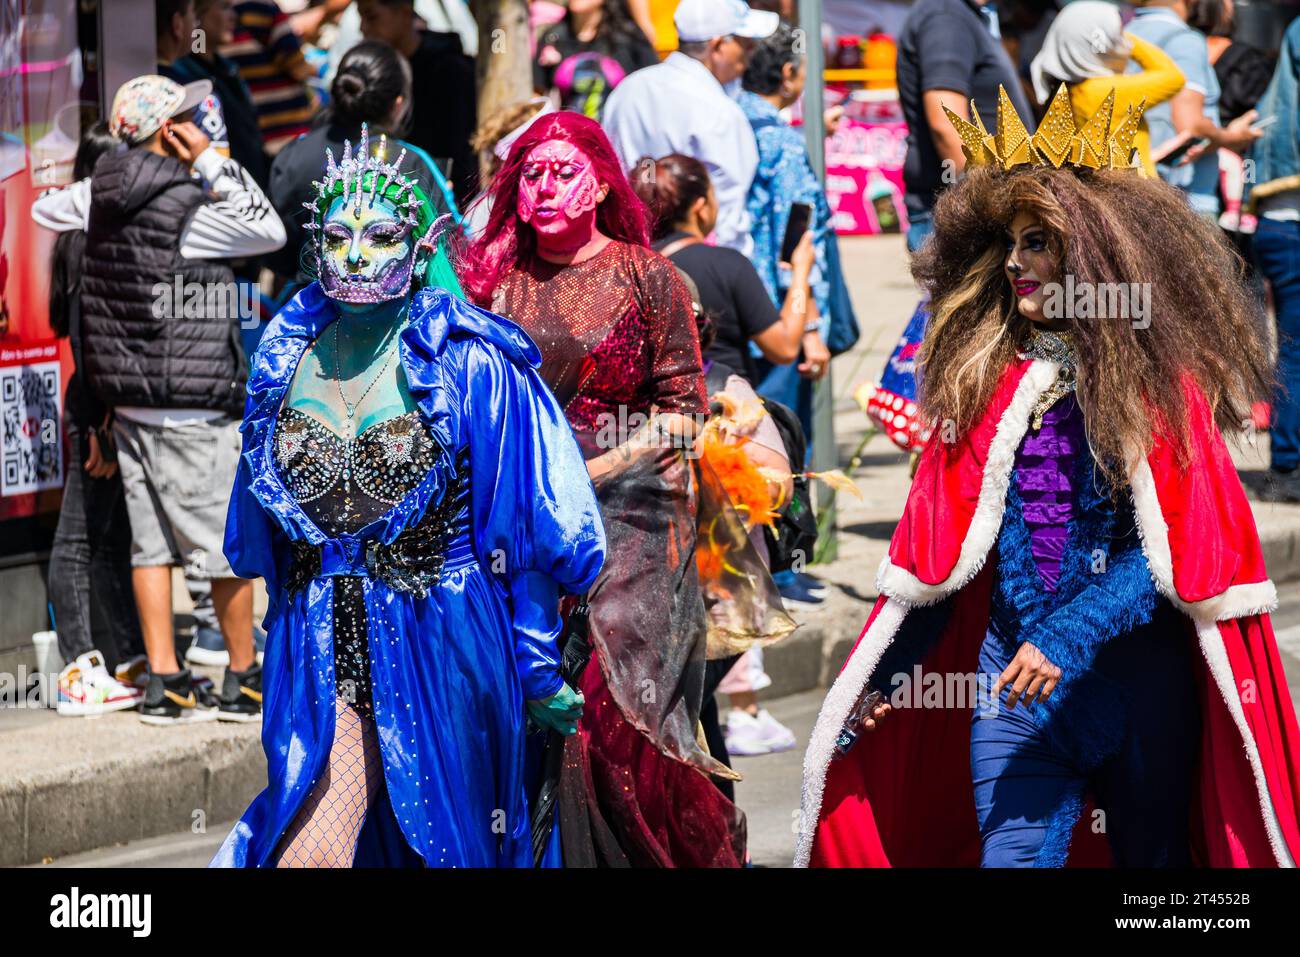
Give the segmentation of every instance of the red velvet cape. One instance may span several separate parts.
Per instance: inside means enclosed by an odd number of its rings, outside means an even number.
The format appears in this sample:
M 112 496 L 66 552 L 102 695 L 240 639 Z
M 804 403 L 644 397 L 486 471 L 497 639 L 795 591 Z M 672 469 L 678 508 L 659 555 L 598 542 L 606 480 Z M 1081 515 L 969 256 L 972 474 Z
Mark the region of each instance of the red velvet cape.
M 864 733 L 847 757 L 831 760 L 835 738 L 855 699 L 911 608 L 952 598 L 943 635 L 922 662 L 925 671 L 973 673 L 987 625 L 992 571 L 984 562 L 996 540 L 1015 457 L 1035 399 L 1056 378 L 1056 364 L 1022 359 L 1008 367 L 983 419 L 959 441 L 946 443 L 938 429 L 921 458 L 902 518 L 876 580 L 881 595 L 841 674 L 826 697 L 805 760 L 802 820 L 796 866 L 978 866 L 980 848 L 969 763 L 970 710 L 955 708 L 896 708 L 879 731 Z M 1200 390 L 1187 385 L 1191 427 L 1190 467 L 1183 468 L 1170 444 L 1159 441 L 1130 477 L 1139 529 L 1155 585 L 1187 618 L 1187 640 L 1199 643 L 1197 674 L 1202 714 L 1201 755 L 1190 828 L 1194 861 L 1207 866 L 1292 866 L 1300 852 L 1300 736 L 1267 611 L 1276 605 L 1275 589 L 1267 577 L 1254 519 L 1227 449 Z M 1070 864 L 1105 863 L 1110 857 L 1104 838 L 1090 831 L 1086 812 L 1073 833 Z

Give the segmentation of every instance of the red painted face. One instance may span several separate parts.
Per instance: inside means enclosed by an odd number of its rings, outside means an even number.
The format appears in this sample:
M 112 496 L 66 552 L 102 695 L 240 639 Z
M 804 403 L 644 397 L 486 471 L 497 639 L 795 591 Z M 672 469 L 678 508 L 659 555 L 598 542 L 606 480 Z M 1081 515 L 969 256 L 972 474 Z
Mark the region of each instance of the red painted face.
M 525 158 L 519 185 L 519 215 L 537 232 L 539 247 L 577 249 L 595 236 L 597 206 L 600 200 L 600 185 L 596 178 L 592 161 L 586 153 L 572 143 L 552 139 L 535 146 Z

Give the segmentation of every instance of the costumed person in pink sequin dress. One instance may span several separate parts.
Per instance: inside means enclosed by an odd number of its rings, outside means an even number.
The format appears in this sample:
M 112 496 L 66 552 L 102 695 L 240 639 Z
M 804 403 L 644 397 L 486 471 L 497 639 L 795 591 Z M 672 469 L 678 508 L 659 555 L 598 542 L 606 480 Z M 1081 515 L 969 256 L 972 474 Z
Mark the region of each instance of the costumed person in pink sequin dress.
M 719 600 L 712 568 L 745 560 L 746 535 L 724 534 L 726 492 L 696 462 L 691 446 L 708 413 L 698 335 L 689 294 L 673 266 L 648 248 L 648 218 L 598 124 L 576 113 L 562 112 L 537 117 L 515 140 L 491 187 L 495 200 L 487 225 L 463 258 L 467 295 L 516 321 L 537 342 L 543 357 L 541 375 L 563 405 L 595 482 L 612 558 L 589 593 L 594 660 L 582 679 L 585 708 L 578 735 L 568 743 L 559 799 L 559 819 L 566 866 L 741 866 L 745 857 L 745 824 L 741 812 L 714 787 L 708 775 L 734 776 L 700 746 L 697 735 L 707 656 L 731 652 L 735 644 L 775 639 L 792 628 L 772 590 Z M 698 552 L 699 517 L 719 512 Z M 730 608 L 733 621 L 720 627 L 720 608 Z M 696 563 L 725 552 L 729 561 Z

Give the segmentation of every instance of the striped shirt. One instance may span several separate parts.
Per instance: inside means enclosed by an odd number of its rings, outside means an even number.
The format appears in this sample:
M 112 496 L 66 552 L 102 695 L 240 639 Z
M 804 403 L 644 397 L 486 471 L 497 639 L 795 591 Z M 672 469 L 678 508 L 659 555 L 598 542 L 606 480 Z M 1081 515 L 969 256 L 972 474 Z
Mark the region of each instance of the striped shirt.
M 310 72 L 290 19 L 275 2 L 248 1 L 235 4 L 236 24 L 232 42 L 221 49 L 221 55 L 233 61 L 250 92 L 267 152 L 273 156 L 286 144 L 308 130 L 316 107 L 314 95 L 300 78 Z

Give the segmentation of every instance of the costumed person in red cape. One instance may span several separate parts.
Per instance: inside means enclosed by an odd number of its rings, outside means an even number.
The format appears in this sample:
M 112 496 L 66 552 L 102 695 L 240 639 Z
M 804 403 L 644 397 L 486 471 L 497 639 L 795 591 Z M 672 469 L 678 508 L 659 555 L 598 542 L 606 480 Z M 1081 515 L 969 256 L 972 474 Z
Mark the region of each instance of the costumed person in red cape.
M 1249 421 L 1251 402 L 1266 395 L 1271 374 L 1256 307 L 1240 280 L 1239 263 L 1218 231 L 1193 215 L 1180 193 L 1129 168 L 1140 111 L 1112 117 L 1113 96 L 1078 130 L 1063 87 L 1031 137 L 1003 94 L 995 134 L 948 114 L 962 136 L 970 171 L 935 206 L 935 232 L 913 267 L 932 299 L 933 317 L 920 353 L 921 401 L 934 429 L 877 581 L 880 597 L 852 654 L 824 702 L 806 757 L 798 866 L 1052 866 L 1113 863 L 1118 866 L 1291 866 L 1300 851 L 1300 737 L 1268 616 L 1276 602 L 1249 507 L 1222 436 Z
M 582 674 L 583 714 L 577 739 L 566 745 L 557 809 L 565 866 L 741 866 L 745 858 L 745 816 L 709 780 L 737 776 L 701 746 L 699 717 L 704 698 L 706 661 L 742 652 L 753 643 L 775 640 L 794 629 L 716 475 L 694 458 L 693 445 L 708 413 L 697 325 L 689 294 L 671 263 L 648 248 L 647 211 L 630 186 L 603 131 L 593 119 L 563 111 L 539 116 L 509 138 L 509 149 L 492 185 L 492 207 L 486 225 L 464 255 L 462 274 L 470 295 L 518 323 L 543 353 L 541 375 L 563 406 L 596 487 L 611 560 L 588 594 L 594 659 Z

